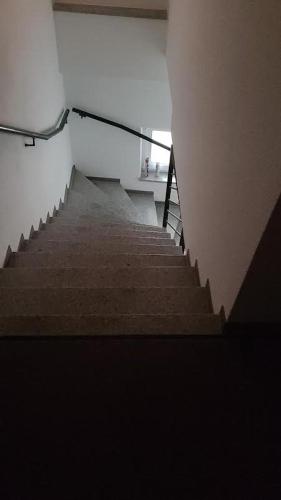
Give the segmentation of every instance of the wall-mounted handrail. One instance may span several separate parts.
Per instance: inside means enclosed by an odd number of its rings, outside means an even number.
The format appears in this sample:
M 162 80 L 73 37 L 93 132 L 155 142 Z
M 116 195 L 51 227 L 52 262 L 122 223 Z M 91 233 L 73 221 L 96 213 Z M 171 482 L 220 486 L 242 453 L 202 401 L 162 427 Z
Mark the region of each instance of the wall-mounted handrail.
M 86 111 L 75 107 L 71 109 L 73 112 L 78 114 L 81 118 L 90 118 L 95 120 L 115 127 L 125 131 L 140 138 L 158 146 L 169 151 L 171 151 L 170 147 L 166 145 L 154 140 L 146 135 L 142 134 L 137 131 L 117 122 L 113 121 Z
M 11 135 L 15 135 L 32 138 L 34 143 L 35 139 L 46 140 L 50 139 L 61 132 L 64 128 L 67 122 L 68 117 L 69 113 L 69 109 L 65 109 L 67 110 L 63 110 L 58 120 L 55 125 L 51 128 L 44 132 L 37 132 L 24 129 L 5 125 L 0 124 L 0 133 L 10 134 Z

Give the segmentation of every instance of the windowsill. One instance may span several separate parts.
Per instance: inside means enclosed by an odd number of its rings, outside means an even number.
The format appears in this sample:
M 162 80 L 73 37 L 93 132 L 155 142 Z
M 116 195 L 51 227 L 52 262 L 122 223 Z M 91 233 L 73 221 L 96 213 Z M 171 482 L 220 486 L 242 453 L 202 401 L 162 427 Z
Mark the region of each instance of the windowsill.
M 146 182 L 152 182 L 163 183 L 167 184 L 168 176 L 168 174 L 166 173 L 161 173 L 161 171 L 157 177 L 156 177 L 154 173 L 149 174 L 149 176 L 147 177 L 140 176 L 138 179 L 138 180 Z M 173 182 L 174 185 L 176 183 L 176 179 L 174 177 Z
M 167 183 L 167 176 L 165 177 L 160 176 L 158 177 L 150 176 L 148 177 L 139 177 L 138 179 L 139 181 L 150 182 L 163 183 Z

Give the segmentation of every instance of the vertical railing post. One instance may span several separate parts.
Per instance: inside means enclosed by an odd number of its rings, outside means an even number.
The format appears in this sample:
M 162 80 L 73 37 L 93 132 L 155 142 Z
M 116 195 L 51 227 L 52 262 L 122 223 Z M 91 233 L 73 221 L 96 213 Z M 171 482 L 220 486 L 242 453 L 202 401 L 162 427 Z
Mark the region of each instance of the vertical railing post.
M 168 212 L 170 203 L 171 191 L 173 177 L 174 171 L 174 157 L 173 146 L 171 146 L 170 160 L 168 173 L 167 182 L 166 194 L 164 210 L 163 223 L 163 227 L 166 228 L 167 226 L 169 213 Z
M 180 244 L 178 244 L 182 247 L 183 253 L 185 250 L 185 246 L 184 233 L 182 228 L 180 240 Z

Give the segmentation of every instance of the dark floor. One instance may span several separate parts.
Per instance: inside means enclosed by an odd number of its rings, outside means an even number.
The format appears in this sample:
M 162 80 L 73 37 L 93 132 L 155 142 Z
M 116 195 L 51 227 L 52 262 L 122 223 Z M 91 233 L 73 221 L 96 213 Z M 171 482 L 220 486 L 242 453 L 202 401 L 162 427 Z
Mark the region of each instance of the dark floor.
M 86 499 L 143 500 L 181 499 L 200 500 L 276 500 L 281 498 L 280 442 L 280 341 L 277 337 L 266 340 L 262 337 L 241 340 L 237 338 L 190 338 L 180 339 L 126 339 L 2 340 L 0 344 L 0 443 L 1 465 L 0 497 L 4 500 Z

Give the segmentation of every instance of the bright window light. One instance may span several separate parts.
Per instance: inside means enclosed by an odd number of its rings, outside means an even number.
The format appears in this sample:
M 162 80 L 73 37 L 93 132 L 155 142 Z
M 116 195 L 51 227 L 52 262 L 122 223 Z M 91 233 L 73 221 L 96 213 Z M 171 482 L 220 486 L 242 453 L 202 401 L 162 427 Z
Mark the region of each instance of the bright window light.
M 162 166 L 169 166 L 170 152 L 164 149 L 153 144 L 152 143 L 151 152 L 151 162 L 155 163 L 159 162 L 161 167 Z M 171 132 L 154 130 L 152 132 L 152 139 L 159 142 L 171 147 L 172 143 L 172 139 Z

